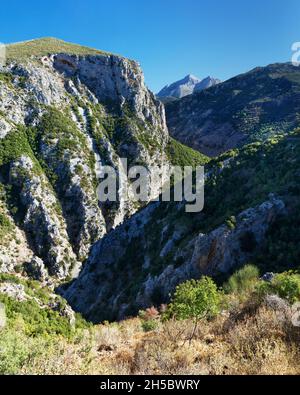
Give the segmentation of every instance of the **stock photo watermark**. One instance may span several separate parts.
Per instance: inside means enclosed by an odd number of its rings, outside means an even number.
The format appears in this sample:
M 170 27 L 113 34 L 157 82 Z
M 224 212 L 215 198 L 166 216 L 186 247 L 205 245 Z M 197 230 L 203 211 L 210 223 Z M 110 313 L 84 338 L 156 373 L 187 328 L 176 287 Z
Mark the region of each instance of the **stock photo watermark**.
M 195 213 L 203 210 L 204 204 L 204 166 L 198 166 L 194 169 L 190 166 L 181 167 L 179 166 L 159 166 L 146 167 L 137 165 L 129 168 L 127 158 L 122 158 L 116 168 L 111 166 L 102 166 L 99 177 L 100 181 L 97 190 L 98 200 L 103 203 L 120 201 L 125 202 L 129 200 L 137 202 L 159 201 L 159 200 L 167 202 L 174 201 L 179 202 L 184 201 L 188 203 L 185 207 L 186 212 Z
M 293 65 L 298 67 L 300 64 L 300 42 L 294 42 L 291 47 L 291 49 L 293 53 L 291 59 L 291 61 Z

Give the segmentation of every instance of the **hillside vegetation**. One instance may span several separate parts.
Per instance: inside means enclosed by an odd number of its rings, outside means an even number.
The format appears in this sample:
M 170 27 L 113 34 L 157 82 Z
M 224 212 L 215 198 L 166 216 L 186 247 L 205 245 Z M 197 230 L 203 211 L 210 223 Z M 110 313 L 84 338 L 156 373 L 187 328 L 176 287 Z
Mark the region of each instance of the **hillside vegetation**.
M 125 58 L 51 38 L 8 45 L 8 63 L 0 73 L 0 374 L 299 374 L 300 354 L 299 350 L 300 332 L 298 305 L 300 301 L 300 149 L 299 108 L 300 82 L 299 71 L 287 64 L 259 68 L 199 93 L 166 105 L 170 120 L 174 116 L 173 138 L 168 133 L 163 106 L 147 88 L 139 64 Z M 159 198 L 161 182 L 156 177 L 171 164 L 181 166 L 205 165 L 204 209 L 194 213 L 186 212 L 187 195 L 179 201 L 166 202 Z M 129 192 L 129 199 L 104 202 L 99 200 L 97 188 L 104 164 L 114 168 L 119 191 L 123 191 L 119 166 L 121 158 L 128 158 L 128 165 L 143 165 L 154 182 L 147 202 L 138 203 Z
M 272 220 L 263 239 L 258 242 L 251 228 L 238 236 L 237 245 L 241 249 L 237 256 L 237 265 L 242 256 L 259 266 L 261 275 L 268 271 L 278 272 L 299 267 L 300 253 L 300 242 L 298 229 L 300 222 L 299 211 L 299 170 L 300 146 L 299 129 L 286 136 L 280 135 L 265 142 L 254 143 L 227 153 L 208 164 L 207 170 L 210 175 L 205 184 L 205 206 L 202 212 L 192 214 L 186 213 L 184 204 L 161 202 L 148 208 L 152 213 L 141 227 L 140 223 L 143 218 L 143 211 L 94 246 L 93 256 L 83 273 L 67 292 L 68 300 L 76 307 L 80 306 L 81 312 L 88 311 L 87 316 L 96 322 L 106 319 L 113 320 L 118 317 L 120 306 L 128 305 L 124 315 L 134 314 L 140 309 L 141 297 L 146 292 L 145 300 L 149 303 L 157 304 L 168 301 L 168 295 L 177 270 L 179 279 L 190 273 L 188 268 L 199 234 L 206 234 L 221 226 L 225 226 L 224 231 L 234 231 L 238 215 L 244 210 L 259 205 L 268 200 L 269 196 L 277 196 L 284 202 L 286 215 L 279 215 Z M 228 271 L 211 270 L 220 285 L 236 267 L 234 264 Z M 131 232 L 135 233 L 139 224 L 139 236 L 130 238 Z M 207 249 L 208 258 L 214 253 L 212 240 L 211 250 Z M 87 284 L 92 284 L 93 292 L 89 293 Z M 114 305 L 114 310 L 107 310 L 106 305 Z M 112 241 L 116 247 L 111 251 Z M 98 291 L 102 297 L 97 300 Z M 149 259 L 151 264 L 147 266 Z
M 32 57 L 38 57 L 47 56 L 50 54 L 62 53 L 78 55 L 86 55 L 109 54 L 106 52 L 72 43 L 65 42 L 65 41 L 54 38 L 48 37 L 38 39 L 10 44 L 6 45 L 6 51 L 7 61 L 20 61 Z
M 278 133 L 290 131 L 299 125 L 300 101 L 300 69 L 289 63 L 284 64 L 274 64 L 264 67 L 259 67 L 205 90 L 166 104 L 166 112 L 167 122 L 171 136 L 183 143 L 209 156 L 216 156 L 230 149 L 239 147 L 250 142 L 262 141 Z
M 77 315 L 76 326 L 71 326 L 66 318 L 60 316 L 60 312 L 49 310 L 50 292 L 36 283 L 30 283 L 12 278 L 1 276 L 0 287 L 6 282 L 24 284 L 27 296 L 35 299 L 31 301 L 18 301 L 2 296 L 0 300 L 5 303 L 8 321 L 6 327 L 0 330 L 0 374 L 201 374 L 299 374 L 300 355 L 298 346 L 300 339 L 299 327 L 293 325 L 293 312 L 286 298 L 292 295 L 298 300 L 300 296 L 300 277 L 294 274 L 286 273 L 273 280 L 269 285 L 258 278 L 257 270 L 249 265 L 232 276 L 224 288 L 225 292 L 215 286 L 211 280 L 197 283 L 185 284 L 178 289 L 170 306 L 161 306 L 160 310 L 153 307 L 139 313 L 139 317 L 125 320 L 119 323 L 104 323 L 100 325 L 90 325 Z M 194 311 L 201 314 L 196 327 Z M 40 303 L 47 307 L 41 308 Z

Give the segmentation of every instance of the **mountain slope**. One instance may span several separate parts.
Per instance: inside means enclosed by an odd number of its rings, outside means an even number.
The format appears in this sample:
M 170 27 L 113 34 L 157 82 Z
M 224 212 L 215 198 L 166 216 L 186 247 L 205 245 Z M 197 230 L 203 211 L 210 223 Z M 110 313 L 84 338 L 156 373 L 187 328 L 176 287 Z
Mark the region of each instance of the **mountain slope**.
M 170 294 L 178 283 L 207 274 L 224 279 L 230 273 L 247 262 L 254 262 L 262 269 L 262 273 L 272 270 L 279 271 L 297 267 L 300 258 L 299 241 L 299 234 L 296 230 L 299 225 L 299 176 L 300 140 L 298 131 L 286 137 L 282 135 L 263 143 L 253 143 L 240 150 L 231 151 L 216 161 L 208 165 L 205 192 L 205 206 L 203 212 L 186 214 L 183 203 L 154 202 L 149 205 L 94 245 L 87 263 L 79 277 L 66 291 L 64 295 L 72 306 L 81 312 L 90 320 L 97 322 L 107 319 L 112 320 L 135 314 L 139 309 L 168 302 Z
M 6 259 L 0 270 L 7 271 L 32 259 L 41 258 L 50 275 L 61 278 L 78 273 L 82 261 L 87 257 L 90 246 L 112 228 L 116 226 L 138 209 L 137 203 L 119 201 L 112 205 L 99 204 L 96 192 L 100 164 L 117 167 L 121 157 L 128 157 L 129 164 L 142 163 L 149 169 L 154 163 L 159 167 L 173 159 L 165 152 L 169 143 L 163 107 L 145 86 L 142 72 L 136 62 L 124 58 L 53 39 L 41 39 L 18 44 L 9 45 L 7 65 L 0 73 L 0 166 L 1 202 L 5 224 L 11 224 L 6 230 L 11 229 L 11 237 L 15 238 L 14 226 L 20 234 L 22 248 L 32 251 L 27 255 L 10 260 L 9 265 Z M 9 244 L 0 244 L 0 255 L 9 255 Z M 153 189 L 153 198 L 157 192 Z
M 179 141 L 209 156 L 215 156 L 229 149 L 239 147 L 249 142 L 267 138 L 280 131 L 289 131 L 298 125 L 300 108 L 300 69 L 290 64 L 277 64 L 256 68 L 249 72 L 238 76 L 201 92 L 195 93 L 187 97 L 166 104 L 166 110 L 167 122 L 170 134 Z
M 203 90 L 222 82 L 219 80 L 209 76 L 203 79 L 202 80 L 190 74 L 182 79 L 164 87 L 161 91 L 157 93 L 157 97 L 163 101 L 168 100 L 171 98 L 181 98 L 185 96 L 189 95 L 195 92 Z

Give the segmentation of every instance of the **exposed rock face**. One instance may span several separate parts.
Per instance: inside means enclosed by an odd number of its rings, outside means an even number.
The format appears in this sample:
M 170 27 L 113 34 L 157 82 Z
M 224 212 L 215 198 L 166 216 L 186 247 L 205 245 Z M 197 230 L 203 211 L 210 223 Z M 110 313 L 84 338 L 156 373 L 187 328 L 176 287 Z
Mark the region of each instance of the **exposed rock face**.
M 161 99 L 168 98 L 181 98 L 190 94 L 201 91 L 217 84 L 221 82 L 220 80 L 209 76 L 203 79 L 202 80 L 190 74 L 180 80 L 175 82 L 169 85 L 166 85 L 156 96 Z
M 0 294 L 5 294 L 10 297 L 16 300 L 20 301 L 24 301 L 28 298 L 27 297 L 24 286 L 21 284 L 16 284 L 8 282 L 5 282 L 0 285 Z
M 3 119 L 0 119 L 0 138 L 4 138 L 11 129 L 11 125 Z
M 56 210 L 57 201 L 49 185 L 47 187 L 47 180 L 43 175 L 39 176 L 34 173 L 34 166 L 32 160 L 28 157 L 23 156 L 11 163 L 9 178 L 11 184 L 17 187 L 20 192 L 20 200 L 25 209 L 24 224 L 24 230 L 28 233 L 30 240 L 39 256 L 43 256 L 50 273 L 62 278 L 67 275 L 72 264 L 75 265 L 76 259 L 69 242 L 65 224 L 60 213 Z
M 69 99 L 66 95 L 63 78 L 59 75 L 53 72 L 50 67 L 47 67 L 42 63 L 33 62 L 28 64 L 12 64 L 9 68 L 13 74 L 22 78 L 24 82 L 23 87 L 26 95 L 25 100 L 30 96 L 32 99 L 41 104 L 48 105 L 61 105 L 69 103 Z
M 260 245 L 268 228 L 277 215 L 283 212 L 285 206 L 282 201 L 271 197 L 271 201 L 267 201 L 255 208 L 250 208 L 241 213 L 237 218 L 237 223 L 234 229 L 229 229 L 227 225 L 224 225 L 206 235 L 201 233 L 195 241 L 195 245 L 191 263 L 192 267 L 198 267 L 201 273 L 208 274 L 213 274 L 217 272 L 221 272 L 225 273 L 249 260 Z
M 30 107 L 27 103 L 26 98 L 26 93 L 19 87 L 19 83 L 20 79 L 16 76 L 16 81 L 14 86 L 6 83 L 0 82 L 0 90 L 1 94 L 0 107 L 2 122 L 9 123 L 9 120 L 15 124 L 24 124 L 24 120 L 30 113 Z
M 262 140 L 279 132 L 292 130 L 298 124 L 296 115 L 299 110 L 299 68 L 288 63 L 270 65 L 266 67 L 257 68 L 247 73 L 238 76 L 201 92 L 197 92 L 181 99 L 166 104 L 167 122 L 170 134 L 179 141 L 209 156 L 216 156 L 230 149 L 239 147 L 252 141 Z
M 27 261 L 32 259 L 33 253 L 27 241 L 25 232 L 15 225 L 14 221 L 9 212 L 5 204 L 0 200 L 0 216 L 6 218 L 7 226 L 2 230 L 0 225 L 0 234 L 1 238 L 0 247 L 0 273 L 7 273 L 16 271 L 23 263 Z
M 171 264 L 164 268 L 156 275 L 149 274 L 144 282 L 138 284 L 133 299 L 137 307 L 144 308 L 154 303 L 155 295 L 158 291 L 160 302 L 168 300 L 169 295 L 175 288 L 177 284 L 191 278 L 198 278 L 203 274 L 215 275 L 221 272 L 225 273 L 234 267 L 238 267 L 249 260 L 259 249 L 265 237 L 266 232 L 270 225 L 278 215 L 284 213 L 285 205 L 281 200 L 271 196 L 269 200 L 256 207 L 245 210 L 237 217 L 235 229 L 231 229 L 225 224 L 207 234 L 199 234 L 191 239 L 185 249 L 179 249 Z M 71 286 L 64 295 L 72 306 L 81 312 L 92 321 L 98 322 L 109 317 L 123 318 L 127 311 L 128 296 L 126 292 L 127 283 L 115 277 L 115 273 L 119 264 L 126 251 L 128 244 L 134 245 L 135 238 L 147 238 L 147 226 L 158 204 L 150 205 L 94 245 L 89 259 L 79 278 Z M 162 256 L 166 255 L 166 251 L 179 235 L 173 234 L 161 252 Z M 144 258 L 143 267 L 148 268 L 148 258 L 141 252 Z M 109 313 L 104 307 L 109 305 Z M 127 276 L 131 277 L 132 273 L 128 271 Z M 127 265 L 127 270 L 131 269 Z
M 141 70 L 138 64 L 125 58 L 112 55 L 111 56 L 103 55 L 81 57 L 75 55 L 71 56 L 57 54 L 53 60 L 53 67 L 69 77 L 76 77 L 95 95 L 99 102 L 114 101 L 122 108 L 124 104 L 128 105 L 140 119 L 148 121 L 161 133 L 161 137 L 166 143 L 167 131 L 163 106 L 155 101 L 153 94 L 149 92 L 144 83 L 144 78 Z
M 33 259 L 25 265 L 25 270 L 29 277 L 42 282 L 46 281 L 48 278 L 48 272 L 44 265 L 43 261 L 39 258 L 35 256 L 35 257 L 31 258 Z
M 99 181 L 101 165 L 109 165 L 117 168 L 121 157 L 127 157 L 130 164 L 141 163 L 149 167 L 154 164 L 160 167 L 169 161 L 164 151 L 169 139 L 163 106 L 145 86 L 142 71 L 137 63 L 121 57 L 91 51 L 91 55 L 74 55 L 63 53 L 54 53 L 40 57 L 33 56 L 22 60 L 12 59 L 3 71 L 4 78 L 0 78 L 0 145 L 19 148 L 7 153 L 0 151 L 1 182 L 7 190 L 10 186 L 19 191 L 24 218 L 17 223 L 24 230 L 32 251 L 18 263 L 30 262 L 33 254 L 42 259 L 50 274 L 62 278 L 68 275 L 76 276 L 93 243 L 137 210 L 139 206 L 133 201 L 119 201 L 113 205 L 99 204 L 96 188 Z M 9 271 L 6 261 L 1 270 Z M 149 198 L 154 198 L 158 188 Z M 8 205 L 4 198 L 3 205 Z

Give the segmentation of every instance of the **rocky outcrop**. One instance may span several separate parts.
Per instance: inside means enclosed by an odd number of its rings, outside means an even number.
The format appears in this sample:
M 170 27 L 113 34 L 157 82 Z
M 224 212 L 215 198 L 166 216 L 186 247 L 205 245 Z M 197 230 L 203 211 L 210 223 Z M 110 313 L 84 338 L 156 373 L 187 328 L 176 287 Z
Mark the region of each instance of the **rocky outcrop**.
M 0 246 L 0 273 L 13 273 L 17 271 L 22 268 L 23 264 L 27 262 L 33 258 L 34 254 L 29 245 L 26 236 L 25 232 L 18 227 L 14 222 L 4 201 L 3 202 L 3 197 L 0 192 L 0 218 L 5 218 L 6 226 L 0 225 L 0 235 L 1 239 Z
M 31 261 L 25 264 L 24 267 L 25 270 L 27 275 L 31 278 L 38 281 L 45 282 L 49 278 L 47 269 L 46 268 L 42 260 L 36 256 L 34 256 L 31 260 Z
M 69 305 L 59 296 L 51 292 L 51 289 L 46 287 L 36 288 L 31 288 L 29 282 L 27 282 L 23 279 L 12 278 L 11 281 L 6 281 L 0 282 L 0 295 L 4 295 L 13 300 L 20 302 L 24 302 L 29 301 L 40 309 L 57 312 L 62 317 L 66 318 L 70 326 L 74 328 L 76 323 L 76 318 L 75 313 Z M 6 319 L 4 304 L 0 303 L 0 328 L 4 326 Z M 41 293 L 37 292 L 42 290 L 43 297 L 41 299 Z
M 107 318 L 123 318 L 128 312 L 129 305 L 133 304 L 136 309 L 147 307 L 154 303 L 166 302 L 170 294 L 180 282 L 193 278 L 198 278 L 203 274 L 215 275 L 221 273 L 225 273 L 247 262 L 257 253 L 265 238 L 266 231 L 275 219 L 284 212 L 285 206 L 282 200 L 270 196 L 269 200 L 256 207 L 245 210 L 236 217 L 236 223 L 234 229 L 230 228 L 225 224 L 206 234 L 201 233 L 192 238 L 183 248 L 177 250 L 171 263 L 161 268 L 160 272 L 154 275 L 148 272 L 143 280 L 135 282 L 134 293 L 129 296 L 126 292 L 129 282 L 117 276 L 118 270 L 127 278 L 134 278 L 134 270 L 130 266 L 130 261 L 125 262 L 121 259 L 128 256 L 128 248 L 135 249 L 134 245 L 136 238 L 149 240 L 147 233 L 149 223 L 155 213 L 159 203 L 149 205 L 146 209 L 133 216 L 130 220 L 106 236 L 93 247 L 90 257 L 84 269 L 77 280 L 71 285 L 64 295 L 72 306 L 91 320 L 97 322 Z M 160 254 L 165 259 L 168 252 L 180 237 L 177 230 L 166 242 Z M 135 261 L 141 254 L 142 258 L 139 264 L 143 266 L 146 273 L 149 266 L 148 258 L 144 251 L 135 250 Z M 127 270 L 126 276 L 123 269 Z
M 21 284 L 17 284 L 9 282 L 4 282 L 0 284 L 0 294 L 4 294 L 11 298 L 16 300 L 19 301 L 23 301 L 27 300 L 27 296 L 25 291 L 25 287 Z
M 263 203 L 257 207 L 247 209 L 237 216 L 234 228 L 230 229 L 227 225 L 223 225 L 208 234 L 199 234 L 195 241 L 193 254 L 190 263 L 192 267 L 198 268 L 202 274 L 212 275 L 218 272 L 225 273 L 238 266 L 250 260 L 253 254 L 262 243 L 266 232 L 270 225 L 278 215 L 284 212 L 285 205 L 282 200 L 276 199 L 271 195 L 270 200 Z

